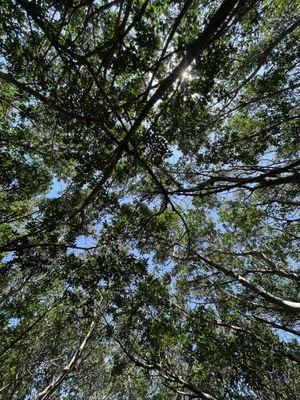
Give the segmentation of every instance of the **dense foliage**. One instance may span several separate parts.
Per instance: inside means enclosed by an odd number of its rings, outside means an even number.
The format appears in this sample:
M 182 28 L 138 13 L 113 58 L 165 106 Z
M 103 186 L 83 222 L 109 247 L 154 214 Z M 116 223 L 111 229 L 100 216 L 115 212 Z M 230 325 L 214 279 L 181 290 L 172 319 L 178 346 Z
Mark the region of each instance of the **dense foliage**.
M 300 153 L 299 115 L 300 5 L 296 0 L 111 0 L 0 0 L 0 112 L 1 116 L 0 149 L 0 300 L 0 400 L 37 399 L 135 399 L 280 400 L 299 399 L 300 388 L 299 317 L 299 213 Z

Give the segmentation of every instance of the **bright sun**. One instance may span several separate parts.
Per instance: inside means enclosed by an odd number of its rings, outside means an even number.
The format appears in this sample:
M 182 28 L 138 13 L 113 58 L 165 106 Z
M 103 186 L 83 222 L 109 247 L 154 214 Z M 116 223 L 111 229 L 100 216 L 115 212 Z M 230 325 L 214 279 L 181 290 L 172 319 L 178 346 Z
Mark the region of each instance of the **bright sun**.
M 183 70 L 181 74 L 181 79 L 184 80 L 190 80 L 191 76 L 190 74 L 187 70 Z

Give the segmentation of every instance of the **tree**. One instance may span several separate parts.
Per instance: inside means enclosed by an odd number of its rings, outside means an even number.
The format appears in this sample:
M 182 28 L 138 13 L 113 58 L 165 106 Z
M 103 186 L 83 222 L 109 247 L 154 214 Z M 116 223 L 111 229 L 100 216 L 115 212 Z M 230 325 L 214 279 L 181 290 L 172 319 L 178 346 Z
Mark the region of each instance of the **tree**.
M 208 399 L 296 399 L 299 394 L 299 278 L 296 267 L 299 260 L 299 184 L 300 180 L 299 137 L 299 8 L 290 0 L 157 1 L 123 0 L 102 1 L 2 0 L 0 7 L 1 152 L 0 205 L 1 298 L 0 399 Z M 62 182 L 63 189 L 58 193 L 58 182 Z

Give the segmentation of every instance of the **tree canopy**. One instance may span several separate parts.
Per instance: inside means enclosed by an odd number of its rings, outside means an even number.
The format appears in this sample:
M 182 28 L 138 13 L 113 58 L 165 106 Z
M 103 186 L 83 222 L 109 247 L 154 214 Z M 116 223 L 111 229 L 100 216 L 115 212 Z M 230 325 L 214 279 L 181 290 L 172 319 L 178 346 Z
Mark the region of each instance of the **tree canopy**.
M 278 400 L 299 399 L 300 388 L 299 313 L 299 216 L 300 150 L 299 117 L 300 3 L 294 0 L 111 0 L 2 0 L 0 6 L 0 160 L 1 164 L 0 185 L 0 400 L 89 399 L 131 400 L 135 399 Z

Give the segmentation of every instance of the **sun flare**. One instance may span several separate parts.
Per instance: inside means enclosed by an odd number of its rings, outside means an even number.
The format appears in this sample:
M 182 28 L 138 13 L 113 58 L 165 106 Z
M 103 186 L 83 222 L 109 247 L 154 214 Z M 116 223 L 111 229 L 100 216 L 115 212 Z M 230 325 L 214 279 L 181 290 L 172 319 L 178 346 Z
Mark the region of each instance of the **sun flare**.
M 181 74 L 181 79 L 185 81 L 189 80 L 191 79 L 191 75 L 187 70 L 183 70 Z

